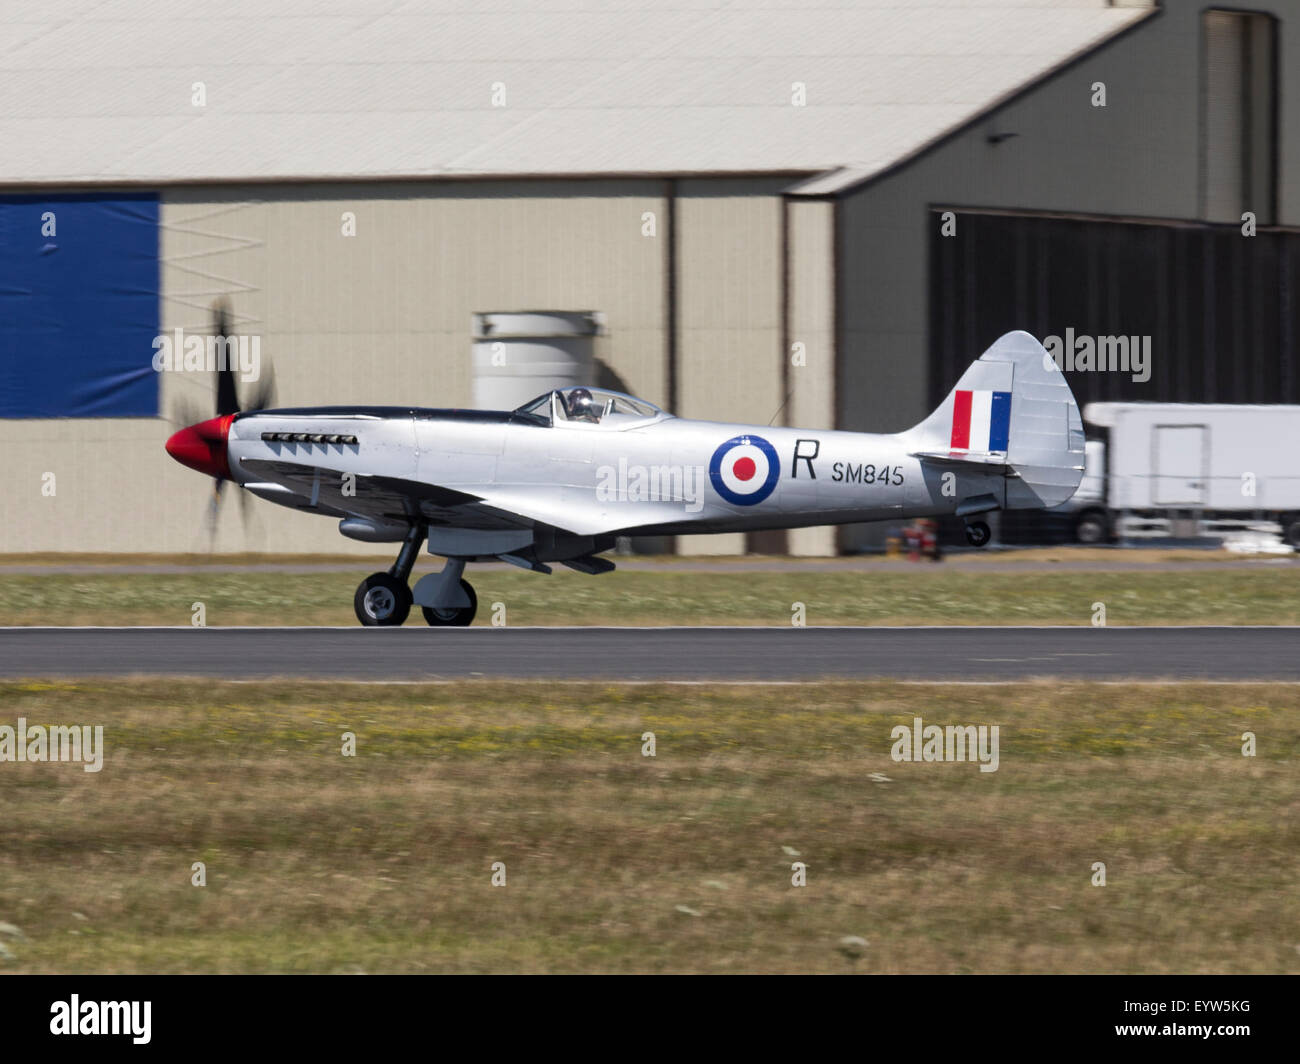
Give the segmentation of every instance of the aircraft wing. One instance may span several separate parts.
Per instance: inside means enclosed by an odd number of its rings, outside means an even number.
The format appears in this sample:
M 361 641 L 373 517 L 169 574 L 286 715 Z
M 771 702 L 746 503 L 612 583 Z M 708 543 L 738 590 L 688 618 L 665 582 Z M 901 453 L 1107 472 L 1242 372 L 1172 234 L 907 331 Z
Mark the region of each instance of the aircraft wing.
M 630 528 L 657 524 L 682 523 L 684 518 L 683 503 L 665 500 L 660 502 L 639 501 L 634 504 L 603 503 L 593 500 L 591 489 L 565 488 L 538 494 L 531 485 L 497 485 L 483 490 L 483 504 L 497 510 L 527 516 L 532 520 L 582 536 L 618 534 Z
M 239 464 L 258 479 L 243 485 L 258 496 L 286 506 L 341 517 L 362 517 L 386 521 L 423 520 L 434 526 L 485 530 L 534 528 L 544 526 L 579 536 L 611 535 L 627 527 L 633 514 L 626 508 L 593 503 L 590 492 L 577 489 L 540 493 L 528 485 L 476 486 L 473 491 L 445 487 L 411 479 L 358 473 L 355 477 L 355 494 L 343 495 L 343 471 L 323 467 L 271 459 L 242 459 Z M 666 502 L 657 504 L 638 503 L 634 509 L 637 525 L 682 520 L 682 504 Z
M 424 520 L 431 524 L 488 529 L 515 529 L 531 527 L 535 522 L 525 515 L 495 510 L 480 495 L 404 478 L 355 473 L 354 493 L 345 494 L 343 471 L 307 464 L 265 459 L 243 459 L 239 464 L 259 479 L 244 484 L 252 493 L 282 505 L 340 517 L 361 517 L 384 521 Z

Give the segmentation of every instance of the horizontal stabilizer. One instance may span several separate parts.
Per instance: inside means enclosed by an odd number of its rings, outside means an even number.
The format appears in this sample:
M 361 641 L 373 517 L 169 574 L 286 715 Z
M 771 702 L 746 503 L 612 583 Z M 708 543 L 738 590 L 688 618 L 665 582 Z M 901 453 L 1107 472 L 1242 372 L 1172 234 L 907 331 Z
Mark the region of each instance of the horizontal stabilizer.
M 993 472 L 1010 470 L 1006 454 L 996 452 L 944 451 L 922 452 L 911 452 L 910 456 L 926 461 L 961 466 L 979 466 L 983 471 Z

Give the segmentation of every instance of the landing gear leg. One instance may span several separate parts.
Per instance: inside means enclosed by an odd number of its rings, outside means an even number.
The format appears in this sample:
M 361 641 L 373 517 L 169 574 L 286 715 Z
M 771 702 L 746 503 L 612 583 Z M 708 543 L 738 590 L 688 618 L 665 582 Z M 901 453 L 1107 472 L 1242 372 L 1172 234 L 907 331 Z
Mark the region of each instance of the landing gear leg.
M 408 584 L 408 579 L 426 534 L 425 526 L 418 524 L 412 526 L 405 539 L 394 565 L 386 572 L 375 573 L 365 579 L 359 586 L 354 597 L 354 610 L 362 626 L 400 626 L 408 617 L 412 603 L 412 594 Z
M 388 570 L 388 574 L 405 584 L 409 581 L 409 577 L 427 532 L 426 526 L 417 524 L 412 526 L 405 539 L 393 566 Z
M 967 524 L 965 528 L 966 537 L 971 546 L 978 548 L 984 548 L 990 540 L 991 536 L 990 526 L 984 521 L 975 521 Z

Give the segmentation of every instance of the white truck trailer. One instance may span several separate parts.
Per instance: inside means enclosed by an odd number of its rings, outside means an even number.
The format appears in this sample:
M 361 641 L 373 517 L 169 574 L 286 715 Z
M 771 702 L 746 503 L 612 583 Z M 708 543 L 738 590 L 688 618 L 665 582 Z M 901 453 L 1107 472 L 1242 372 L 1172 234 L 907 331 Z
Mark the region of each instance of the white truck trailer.
M 1289 544 L 1300 549 L 1300 406 L 1099 402 L 1086 405 L 1082 416 L 1090 429 L 1085 458 L 1087 472 L 1074 498 L 1059 510 L 1072 516 L 1077 540 L 1086 542 L 1179 535 L 1214 536 L 1245 530 L 1278 531 Z

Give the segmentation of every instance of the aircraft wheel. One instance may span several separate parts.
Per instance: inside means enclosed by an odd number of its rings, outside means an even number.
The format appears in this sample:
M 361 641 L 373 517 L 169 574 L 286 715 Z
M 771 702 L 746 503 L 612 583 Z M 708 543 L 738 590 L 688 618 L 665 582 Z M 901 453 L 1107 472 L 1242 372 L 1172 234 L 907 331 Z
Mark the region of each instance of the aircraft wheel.
M 469 606 L 441 609 L 429 607 L 420 607 L 426 621 L 430 626 L 468 626 L 473 622 L 477 609 L 477 596 L 468 581 L 461 579 L 460 584 L 470 600 Z
M 412 596 L 408 585 L 385 572 L 378 572 L 366 578 L 358 587 L 354 597 L 354 607 L 357 618 L 363 626 L 400 626 L 408 617 L 412 603 Z
M 966 525 L 965 532 L 968 543 L 974 547 L 981 548 L 987 545 L 991 537 L 991 531 L 989 525 L 981 520 Z

